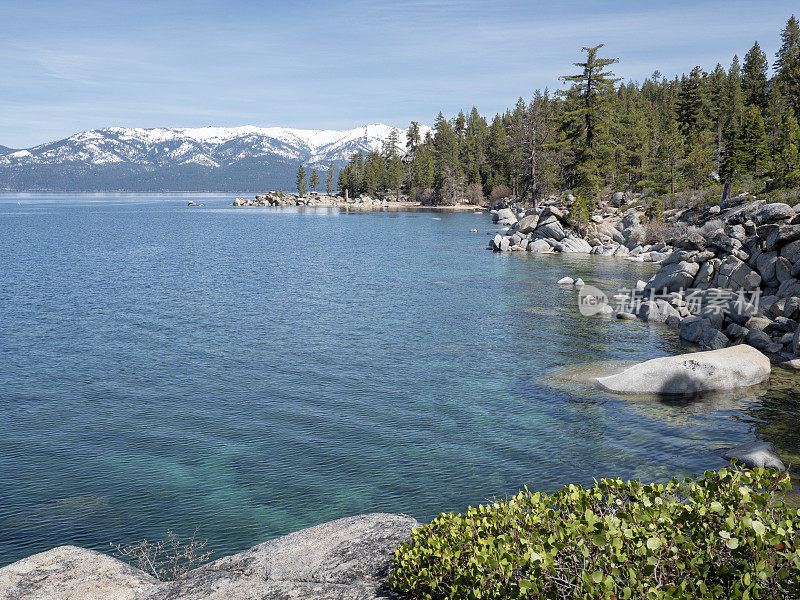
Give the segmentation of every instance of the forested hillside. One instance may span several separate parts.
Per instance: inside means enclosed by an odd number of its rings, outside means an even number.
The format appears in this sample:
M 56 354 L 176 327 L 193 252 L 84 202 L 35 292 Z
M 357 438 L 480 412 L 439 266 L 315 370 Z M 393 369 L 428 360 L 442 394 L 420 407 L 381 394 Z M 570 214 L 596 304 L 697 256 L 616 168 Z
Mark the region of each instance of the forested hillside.
M 465 197 L 472 202 L 509 196 L 530 202 L 559 190 L 572 190 L 582 202 L 593 203 L 603 192 L 627 190 L 662 195 L 728 183 L 734 188 L 746 182 L 772 179 L 772 187 L 800 187 L 800 26 L 793 15 L 780 33 L 780 47 L 771 64 L 757 41 L 740 59 L 736 54 L 727 68 L 719 63 L 710 72 L 697 65 L 686 74 L 669 79 L 657 71 L 642 82 L 622 82 L 612 74 L 617 58 L 603 58 L 603 45 L 582 49 L 582 60 L 575 63 L 575 71 L 562 77 L 563 90 L 536 90 L 529 102 L 520 98 L 514 107 L 488 121 L 475 109 L 448 119 L 439 113 L 433 132 L 420 139 L 418 123 L 412 123 L 407 135 L 408 153 L 403 162 L 389 143 L 382 152 L 357 153 L 340 173 L 339 186 L 353 195 L 361 193 L 375 194 L 404 185 L 412 196 L 426 203 L 454 203 Z

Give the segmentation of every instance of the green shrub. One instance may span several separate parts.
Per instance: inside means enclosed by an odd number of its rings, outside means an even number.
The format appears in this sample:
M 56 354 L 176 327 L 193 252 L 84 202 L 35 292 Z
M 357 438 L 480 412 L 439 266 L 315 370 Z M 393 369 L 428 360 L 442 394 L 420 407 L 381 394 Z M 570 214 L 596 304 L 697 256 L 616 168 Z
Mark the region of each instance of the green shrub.
M 788 475 L 757 469 L 746 472 L 734 467 L 698 477 L 651 485 L 604 478 L 588 489 L 571 485 L 552 495 L 524 491 L 505 501 L 469 508 L 465 514 L 446 513 L 414 531 L 410 540 L 397 549 L 389 582 L 394 590 L 415 598 L 436 599 L 564 598 L 653 599 L 672 598 L 767 599 L 800 598 L 800 510 L 786 507 L 779 498 L 791 488 Z

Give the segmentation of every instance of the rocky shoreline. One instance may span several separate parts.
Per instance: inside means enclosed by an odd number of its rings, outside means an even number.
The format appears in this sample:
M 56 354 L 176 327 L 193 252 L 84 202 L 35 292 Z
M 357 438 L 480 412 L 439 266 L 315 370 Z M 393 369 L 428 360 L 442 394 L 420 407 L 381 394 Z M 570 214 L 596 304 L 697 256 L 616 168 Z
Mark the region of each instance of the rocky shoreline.
M 314 599 L 319 600 L 367 600 L 397 597 L 385 586 L 395 549 L 410 537 L 411 531 L 420 523 L 405 515 L 375 513 L 340 519 L 296 532 L 261 544 L 241 553 L 221 558 L 191 571 L 176 581 L 160 582 L 144 572 L 105 554 L 73 546 L 63 546 L 25 558 L 0 569 L 0 598 L 11 600 L 238 600 Z
M 576 252 L 624 257 L 628 260 L 660 263 L 659 271 L 646 282 L 638 281 L 628 290 L 619 290 L 599 304 L 598 314 L 665 324 L 679 330 L 680 337 L 703 348 L 718 349 L 742 343 L 750 345 L 789 367 L 800 368 L 800 206 L 766 202 L 745 194 L 716 205 L 673 212 L 665 217 L 678 233 L 673 238 L 651 244 L 644 243 L 646 233 L 641 221 L 644 211 L 639 207 L 624 209 L 609 202 L 591 216 L 591 224 L 582 236 L 571 228 L 566 212 L 555 198 L 539 208 L 525 210 L 508 207 L 493 211 L 493 222 L 504 228 L 488 244 L 493 251 Z
M 334 207 L 348 209 L 377 210 L 420 210 L 470 212 L 482 212 L 485 207 L 469 204 L 443 205 L 428 205 L 410 201 L 403 193 L 399 196 L 387 196 L 383 198 L 374 198 L 367 195 L 362 195 L 352 198 L 338 194 L 318 194 L 313 192 L 302 196 L 296 194 L 279 191 L 273 191 L 263 194 L 258 194 L 251 198 L 235 198 L 230 205 L 236 207 L 290 207 L 294 206 L 323 207 Z

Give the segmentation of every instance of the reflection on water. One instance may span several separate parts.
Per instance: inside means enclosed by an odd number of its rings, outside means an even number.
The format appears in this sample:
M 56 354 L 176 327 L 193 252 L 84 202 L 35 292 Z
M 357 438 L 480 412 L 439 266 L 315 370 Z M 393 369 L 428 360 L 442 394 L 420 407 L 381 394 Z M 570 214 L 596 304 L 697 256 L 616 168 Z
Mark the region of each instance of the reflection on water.
M 335 209 L 234 210 L 225 196 L 202 198 L 205 209 L 186 209 L 185 197 L 87 196 L 27 196 L 19 208 L 12 196 L 0 196 L 0 252 L 4 258 L 0 296 L 0 564 L 67 542 L 104 550 L 110 541 L 129 542 L 162 535 L 168 527 L 182 535 L 197 531 L 219 555 L 241 550 L 266 539 L 337 517 L 371 511 L 405 512 L 422 520 L 522 488 L 552 491 L 569 482 L 588 484 L 602 475 L 657 480 L 723 466 L 721 448 L 759 438 L 775 442 L 791 463 L 800 453 L 797 375 L 779 373 L 767 387 L 684 402 L 613 396 L 590 385 L 589 370 L 616 367 L 684 350 L 673 330 L 643 323 L 584 317 L 577 310 L 576 292 L 553 284 L 566 274 L 611 292 L 648 276 L 656 267 L 609 257 L 495 254 L 485 250 L 486 215 L 367 212 L 342 212 Z

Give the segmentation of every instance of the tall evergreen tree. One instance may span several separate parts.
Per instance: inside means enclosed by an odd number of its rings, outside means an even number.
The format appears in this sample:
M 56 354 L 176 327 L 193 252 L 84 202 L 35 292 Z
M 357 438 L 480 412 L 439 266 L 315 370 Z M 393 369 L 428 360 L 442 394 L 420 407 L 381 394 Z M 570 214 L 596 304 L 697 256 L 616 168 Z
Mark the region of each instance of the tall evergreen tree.
M 800 48 L 800 24 L 793 14 L 788 21 L 781 34 L 781 46 L 777 52 L 774 67 L 776 74 L 780 74 L 784 67 L 787 59 L 794 49 Z
M 319 183 L 319 179 L 318 174 L 316 169 L 312 169 L 312 171 L 309 180 L 309 184 L 312 191 L 315 191 L 316 189 L 317 184 Z
M 597 58 L 597 52 L 604 44 L 581 48 L 587 55 L 586 61 L 573 63 L 582 70 L 579 74 L 562 76 L 563 81 L 572 83 L 571 87 L 564 95 L 571 106 L 565 116 L 568 135 L 576 150 L 574 165 L 577 187 L 582 188 L 588 195 L 593 196 L 599 192 L 599 184 L 598 161 L 606 143 L 604 126 L 608 113 L 608 104 L 618 78 L 610 71 L 604 70 L 610 65 L 616 63 L 619 59 Z
M 768 64 L 766 55 L 761 49 L 757 41 L 744 57 L 742 83 L 742 88 L 745 98 L 745 103 L 757 106 L 761 110 L 766 109 L 768 98 Z
M 306 183 L 305 181 L 306 177 L 306 172 L 302 164 L 300 164 L 297 172 L 296 181 L 296 185 L 297 191 L 299 196 L 305 196 L 307 192 Z
M 406 150 L 409 155 L 413 155 L 417 148 L 421 144 L 419 123 L 415 121 L 412 121 L 407 131 L 406 138 Z
M 697 136 L 704 128 L 706 124 L 707 92 L 705 85 L 706 73 L 697 65 L 691 71 L 689 75 L 682 80 L 678 99 L 678 121 L 685 136 L 688 141 Z

